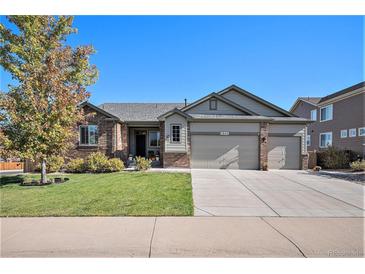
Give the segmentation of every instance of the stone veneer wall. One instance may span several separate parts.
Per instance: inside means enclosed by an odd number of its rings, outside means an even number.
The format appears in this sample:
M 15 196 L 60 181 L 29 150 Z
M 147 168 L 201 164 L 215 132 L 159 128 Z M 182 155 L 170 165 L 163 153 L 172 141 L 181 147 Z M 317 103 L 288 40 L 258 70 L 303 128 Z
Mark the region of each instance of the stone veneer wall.
M 260 125 L 259 145 L 260 147 L 259 152 L 260 150 L 259 161 L 259 166 L 260 170 L 267 171 L 268 169 L 268 135 L 269 127 L 267 122 L 261 122 Z

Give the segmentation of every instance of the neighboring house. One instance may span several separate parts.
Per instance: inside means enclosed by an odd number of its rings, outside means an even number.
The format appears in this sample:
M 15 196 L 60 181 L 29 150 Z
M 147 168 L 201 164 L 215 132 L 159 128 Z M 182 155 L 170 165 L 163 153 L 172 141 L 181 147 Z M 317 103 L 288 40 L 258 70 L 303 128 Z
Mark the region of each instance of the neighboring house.
M 308 151 L 319 150 L 325 149 L 330 146 L 342 149 L 355 151 L 361 157 L 365 157 L 365 122 L 364 120 L 365 90 L 364 86 L 365 82 L 362 82 L 322 98 L 312 97 L 307 98 L 303 97 L 298 98 L 290 110 L 293 113 L 300 117 L 313 120 L 315 122 L 308 125 L 307 134 L 307 145 Z
M 236 86 L 233 85 L 217 93 L 212 93 L 197 101 L 187 105 L 183 104 L 119 103 L 106 103 L 96 107 L 86 101 L 82 106 L 86 114 L 94 112 L 94 116 L 87 119 L 88 122 L 79 126 L 79 138 L 70 154 L 74 157 L 84 157 L 88 154 L 95 151 L 101 151 L 110 157 L 119 157 L 127 162 L 135 156 L 147 157 L 153 160 L 155 164 L 168 167 L 214 168 L 227 169 L 307 169 L 306 130 L 306 125 L 310 120 L 297 117 L 291 113 L 260 98 Z

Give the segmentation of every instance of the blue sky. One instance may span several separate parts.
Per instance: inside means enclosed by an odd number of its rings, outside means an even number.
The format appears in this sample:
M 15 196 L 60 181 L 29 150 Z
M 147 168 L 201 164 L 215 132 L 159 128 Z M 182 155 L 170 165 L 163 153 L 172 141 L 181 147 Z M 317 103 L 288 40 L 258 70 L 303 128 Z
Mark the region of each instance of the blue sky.
M 191 102 L 214 91 L 218 91 L 230 85 L 235 84 L 288 110 L 298 96 L 323 96 L 362 81 L 364 77 L 364 23 L 363 17 L 347 16 L 75 16 L 74 26 L 78 28 L 78 34 L 70 36 L 68 41 L 71 45 L 92 44 L 98 52 L 90 60 L 99 68 L 100 76 L 96 84 L 88 89 L 92 94 L 90 101 L 96 104 L 107 102 L 183 102 L 184 98 Z M 11 77 L 1 69 L 1 89 L 6 90 Z M 5 17 L 1 17 L 1 22 L 6 23 Z

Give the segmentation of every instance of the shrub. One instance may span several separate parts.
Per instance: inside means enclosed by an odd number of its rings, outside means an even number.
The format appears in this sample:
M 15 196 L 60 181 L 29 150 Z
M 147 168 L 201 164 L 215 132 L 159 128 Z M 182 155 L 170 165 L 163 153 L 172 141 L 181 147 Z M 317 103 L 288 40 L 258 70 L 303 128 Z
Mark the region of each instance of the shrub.
M 365 160 L 358 160 L 353 162 L 350 164 L 350 168 L 351 167 L 353 171 L 365 171 Z
M 124 165 L 123 161 L 122 161 L 118 158 L 113 158 L 108 160 L 108 171 L 113 172 L 120 171 L 124 169 Z
M 64 158 L 60 156 L 51 156 L 47 158 L 46 165 L 46 169 L 47 173 L 50 173 L 57 172 L 61 169 L 64 164 Z M 41 165 L 42 164 L 38 163 L 35 170 L 39 172 L 41 169 Z
M 340 169 L 349 168 L 351 162 L 357 159 L 357 155 L 353 152 L 348 150 L 340 150 L 333 147 L 329 147 L 327 150 L 323 151 L 317 153 L 317 161 L 318 165 L 325 169 Z
M 86 169 L 91 172 L 104 172 L 109 170 L 109 164 L 108 159 L 105 155 L 100 152 L 94 152 L 89 155 L 86 160 Z
M 80 173 L 84 171 L 85 169 L 85 164 L 84 160 L 80 158 L 78 158 L 70 160 L 66 166 L 66 170 L 67 172 L 76 173 Z
M 136 160 L 136 169 L 139 170 L 148 170 L 151 166 L 152 161 L 143 157 L 141 157 L 137 156 L 135 160 Z

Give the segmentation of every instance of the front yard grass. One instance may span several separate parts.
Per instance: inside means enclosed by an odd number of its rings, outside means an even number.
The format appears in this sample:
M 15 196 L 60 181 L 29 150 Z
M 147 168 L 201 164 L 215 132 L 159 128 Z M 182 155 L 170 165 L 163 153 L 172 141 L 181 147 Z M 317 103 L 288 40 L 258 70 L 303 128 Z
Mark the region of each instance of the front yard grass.
M 19 183 L 22 177 L 28 177 L 39 178 L 39 175 L 24 175 L 12 176 L 0 175 L 1 186 L 0 201 L 0 216 L 118 216 L 189 216 L 193 214 L 193 206 L 191 182 L 190 174 L 179 173 L 117 172 L 119 173 L 89 174 L 65 174 L 70 180 L 62 184 L 54 184 L 46 186 L 20 186 Z M 55 177 L 49 174 L 49 178 Z

